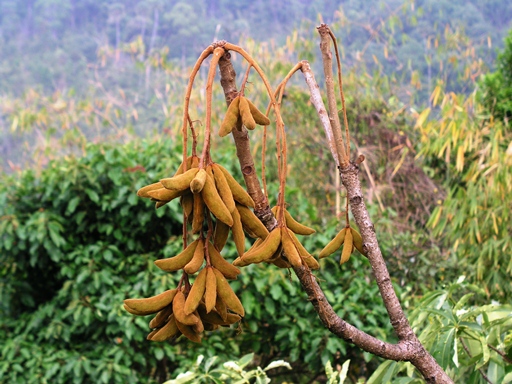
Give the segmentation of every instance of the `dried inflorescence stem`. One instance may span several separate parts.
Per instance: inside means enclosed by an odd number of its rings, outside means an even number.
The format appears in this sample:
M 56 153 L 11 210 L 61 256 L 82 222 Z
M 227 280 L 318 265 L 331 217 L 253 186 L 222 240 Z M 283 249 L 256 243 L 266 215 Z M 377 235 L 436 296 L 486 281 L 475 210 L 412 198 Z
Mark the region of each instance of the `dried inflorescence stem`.
M 326 136 L 329 148 L 338 169 L 340 167 L 340 163 L 336 143 L 334 136 L 333 130 L 331 126 L 329 116 L 324 104 L 320 90 L 310 66 L 310 64 L 306 61 L 301 61 L 301 70 L 303 74 L 310 93 L 310 100 L 315 108 L 318 115 Z
M 346 108 L 345 103 L 345 99 L 343 90 L 342 71 L 341 62 L 339 54 L 339 50 L 337 44 L 337 40 L 333 33 L 327 25 L 323 24 L 328 30 L 329 35 L 333 43 L 337 63 L 338 75 L 339 91 L 342 104 L 343 113 L 346 139 L 346 150 L 347 158 L 350 159 L 350 135 L 348 127 L 348 121 Z
M 329 119 L 332 130 L 334 141 L 337 151 L 338 164 L 343 167 L 348 164 L 349 160 L 342 136 L 341 125 L 338 114 L 336 95 L 334 89 L 334 84 L 332 68 L 332 55 L 330 49 L 331 40 L 330 31 L 327 25 L 323 24 L 317 28 L 321 37 L 321 41 L 320 45 L 322 56 L 326 87 L 329 111 Z
M 210 135 L 211 127 L 211 118 L 212 96 L 212 88 L 216 70 L 220 57 L 225 53 L 224 48 L 218 47 L 214 49 L 213 56 L 211 61 L 208 75 L 207 79 L 206 92 L 206 124 L 203 148 L 202 155 L 199 167 L 202 168 L 205 166 L 205 161 L 210 161 L 208 157 L 209 157 L 210 142 L 211 134 Z
M 197 74 L 201 65 L 206 58 L 214 51 L 214 47 L 211 45 L 203 51 L 198 59 L 195 64 L 190 75 L 189 80 L 185 94 L 183 110 L 182 137 L 183 135 L 183 155 L 184 171 L 186 171 L 187 145 L 188 147 L 188 135 L 187 124 L 190 119 L 188 111 L 189 103 L 194 81 Z

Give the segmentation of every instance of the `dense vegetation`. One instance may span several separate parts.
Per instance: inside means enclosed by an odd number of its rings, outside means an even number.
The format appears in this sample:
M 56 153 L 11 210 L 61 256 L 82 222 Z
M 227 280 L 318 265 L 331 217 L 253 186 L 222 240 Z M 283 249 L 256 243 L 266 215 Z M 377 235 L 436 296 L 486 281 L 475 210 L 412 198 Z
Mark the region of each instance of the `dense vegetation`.
M 260 41 L 274 40 L 281 45 L 303 19 L 318 22 L 319 17 L 332 25 L 336 34 L 343 40 L 349 64 L 373 63 L 374 54 L 388 74 L 390 69 L 402 67 L 408 71 L 417 71 L 430 81 L 438 76 L 440 60 L 459 60 L 464 47 L 450 37 L 451 43 L 442 53 L 436 49 L 438 42 L 446 36 L 447 28 L 459 34 L 462 29 L 474 43 L 478 57 L 483 57 L 488 64 L 495 54 L 487 48 L 488 39 L 499 45 L 512 20 L 512 5 L 506 1 L 471 0 L 467 1 L 401 1 L 332 1 L 328 2 L 291 0 L 279 3 L 271 0 L 245 1 L 194 0 L 167 2 L 159 0 L 116 1 L 60 0 L 45 1 L 25 0 L 20 1 L 2 0 L 0 4 L 0 54 L 3 60 L 0 74 L 0 90 L 18 95 L 37 85 L 48 91 L 75 89 L 83 92 L 89 85 L 85 78 L 76 75 L 85 72 L 88 65 L 95 63 L 97 53 L 112 48 L 118 51 L 116 66 L 126 65 L 125 45 L 140 39 L 147 48 L 136 57 L 141 63 L 165 47 L 171 47 L 170 58 L 189 62 L 207 45 L 216 38 L 237 42 L 240 38 L 249 36 Z M 302 29 L 304 36 L 312 36 L 312 24 Z M 449 74 L 457 78 L 457 72 Z M 382 23 L 390 18 L 391 23 Z
M 272 266 L 247 266 L 233 287 L 241 296 L 248 315 L 240 328 L 213 333 L 198 347 L 181 340 L 162 345 L 146 342 L 147 321 L 125 313 L 121 301 L 128 297 L 148 297 L 177 283 L 153 265 L 155 259 L 172 255 L 178 250 L 181 216 L 176 202 L 156 211 L 153 206 L 135 196 L 137 188 L 174 172 L 182 157 L 178 135 L 181 96 L 188 76 L 183 66 L 211 41 L 219 24 L 217 37 L 233 40 L 249 34 L 259 40 L 280 35 L 275 46 L 246 39 L 244 45 L 271 74 L 274 85 L 300 57 L 314 60 L 316 42 L 311 25 L 283 39 L 294 27 L 299 14 L 315 19 L 317 13 L 333 15 L 332 28 L 340 35 L 349 69 L 344 76 L 354 146 L 368 157 L 361 172 L 370 209 L 393 280 L 412 323 L 424 343 L 456 382 L 484 383 L 483 372 L 493 384 L 512 382 L 512 288 L 512 251 L 510 221 L 512 209 L 512 132 L 510 128 L 512 89 L 512 31 L 494 65 L 488 39 L 498 45 L 512 18 L 512 5 L 500 1 L 439 2 L 430 1 L 366 8 L 356 1 L 333 3 L 289 1 L 278 7 L 267 1 L 251 1 L 250 14 L 220 1 L 155 2 L 15 1 L 0 0 L 0 52 L 3 58 L 0 68 L 0 122 L 3 165 L 12 175 L 2 175 L 0 191 L 0 382 L 162 382 L 192 368 L 198 354 L 227 361 L 254 351 L 257 364 L 263 367 L 275 359 L 286 359 L 294 369 L 279 369 L 271 374 L 295 382 L 325 381 L 324 366 L 328 360 L 335 366 L 351 359 L 348 381 L 371 377 L 373 383 L 421 381 L 408 364 L 380 361 L 331 336 L 322 326 L 294 277 Z M 337 180 L 315 115 L 303 84 L 293 80 L 283 104 L 284 120 L 290 132 L 290 212 L 319 231 L 304 244 L 316 254 L 337 230 Z M 335 261 L 323 259 L 318 277 L 337 313 L 369 333 L 393 342 L 393 335 L 366 260 L 354 257 L 341 268 Z M 233 147 L 216 141 L 223 155 L 216 160 L 236 172 Z M 226 110 L 218 94 L 213 117 L 219 122 Z M 192 110 L 201 120 L 204 107 L 193 99 Z M 268 179 L 275 180 L 272 157 L 267 159 Z M 254 131 L 254 148 L 260 151 L 260 134 Z M 187 24 L 179 24 L 183 11 L 191 17 Z M 259 85 L 251 83 L 249 91 L 256 96 Z M 487 66 L 496 70 L 482 76 Z M 271 197 L 277 186 L 270 184 Z

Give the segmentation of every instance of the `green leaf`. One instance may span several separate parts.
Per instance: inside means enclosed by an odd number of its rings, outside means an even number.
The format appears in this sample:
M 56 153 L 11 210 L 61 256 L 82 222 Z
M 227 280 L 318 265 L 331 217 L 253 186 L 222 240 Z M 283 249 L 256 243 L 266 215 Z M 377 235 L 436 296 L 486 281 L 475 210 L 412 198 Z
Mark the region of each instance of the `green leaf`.
M 475 369 L 478 369 L 485 365 L 489 361 L 490 355 L 489 346 L 488 348 L 487 342 L 484 336 L 480 336 L 479 339 L 481 347 L 482 353 L 482 360 L 476 365 Z
M 272 297 L 275 301 L 279 301 L 283 294 L 282 288 L 280 284 L 274 283 L 270 288 L 270 293 Z
M 266 371 L 277 368 L 284 367 L 291 370 L 292 368 L 289 363 L 288 363 L 283 360 L 278 360 L 272 362 L 264 368 L 264 371 Z
M 250 353 L 245 355 L 241 358 L 238 360 L 238 364 L 242 369 L 244 368 L 253 361 L 254 357 L 254 353 Z
M 397 366 L 397 362 L 393 361 L 386 361 L 380 365 L 375 372 L 371 375 L 366 384 L 386 384 L 390 381 L 392 376 L 394 375 L 395 369 Z
M 163 359 L 164 355 L 164 353 L 163 349 L 155 349 L 155 353 L 154 353 L 157 360 L 159 360 L 159 361 Z
M 342 368 L 339 375 L 339 384 L 343 384 L 345 381 L 347 377 L 350 363 L 350 360 L 346 360 L 342 365 Z
M 454 339 L 456 331 L 454 327 L 447 332 L 439 336 L 439 341 L 438 339 L 437 345 L 441 348 L 440 351 L 433 351 L 433 356 L 439 355 L 438 363 L 446 370 L 449 366 L 452 360 L 454 344 Z
M 95 191 L 91 189 L 85 189 L 85 193 L 87 194 L 91 201 L 96 202 L 94 203 L 98 204 L 100 200 L 99 196 L 96 191 Z
M 66 215 L 70 215 L 75 212 L 76 208 L 78 205 L 80 201 L 80 197 L 79 196 L 75 196 L 75 197 L 70 200 L 69 200 L 66 211 Z

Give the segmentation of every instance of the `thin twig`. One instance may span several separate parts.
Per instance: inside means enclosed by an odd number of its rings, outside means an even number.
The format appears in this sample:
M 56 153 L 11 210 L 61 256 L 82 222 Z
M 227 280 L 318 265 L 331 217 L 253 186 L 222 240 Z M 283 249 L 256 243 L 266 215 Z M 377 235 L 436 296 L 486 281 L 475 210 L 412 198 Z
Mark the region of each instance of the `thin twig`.
M 190 101 L 190 98 L 194 81 L 195 78 L 203 61 L 212 53 L 214 49 L 212 44 L 203 51 L 198 59 L 195 64 L 192 70 L 190 75 L 189 80 L 185 94 L 183 109 L 182 133 L 183 139 L 183 154 L 184 170 L 186 170 L 187 149 L 188 143 L 187 129 L 187 125 L 189 118 L 188 109 Z
M 335 139 L 327 111 L 324 104 L 320 90 L 310 66 L 310 64 L 306 61 L 302 61 L 301 70 L 304 76 L 305 81 L 308 86 L 311 97 L 310 99 L 316 110 L 327 138 L 329 148 L 338 169 L 340 165 Z
M 251 67 L 253 66 L 249 63 L 248 67 L 245 73 L 240 90 L 240 95 L 245 95 L 245 87 L 248 80 L 249 75 Z
M 348 121 L 345 103 L 345 99 L 343 90 L 342 71 L 341 62 L 336 38 L 332 32 L 329 27 L 327 27 L 330 36 L 333 42 L 336 57 L 338 72 L 338 77 L 340 97 L 341 99 L 344 117 L 344 121 L 346 137 L 346 151 L 348 159 L 350 159 L 350 137 L 348 125 Z
M 202 156 L 200 161 L 199 168 L 205 168 L 205 161 L 207 165 L 209 161 L 209 156 L 211 133 L 211 119 L 212 97 L 212 92 L 213 82 L 218 63 L 220 58 L 225 52 L 223 48 L 219 47 L 216 47 L 213 53 L 213 56 L 211 61 L 207 79 L 206 90 L 206 126 L 205 130 L 203 147 Z
M 469 349 L 464 342 L 462 338 L 459 338 L 459 340 L 465 351 L 468 355 L 470 359 L 473 357 Z M 480 367 L 478 370 L 484 380 L 490 384 L 494 384 L 482 370 Z
M 198 145 L 197 138 L 197 134 L 193 125 L 193 121 L 191 119 L 189 115 L 188 117 L 189 123 L 189 127 L 191 131 L 193 143 L 192 144 L 192 156 L 197 156 L 197 143 Z M 184 171 L 186 171 L 187 170 L 186 163 L 184 166 Z
M 320 35 L 321 39 L 320 47 L 322 55 L 323 67 L 324 71 L 327 97 L 329 109 L 329 118 L 337 150 L 338 161 L 341 167 L 347 166 L 349 160 L 346 153 L 346 150 L 342 136 L 341 125 L 339 118 L 336 100 L 336 96 L 334 90 L 334 85 L 332 69 L 332 54 L 330 50 L 330 45 L 331 39 L 329 34 L 329 30 L 326 24 L 321 24 L 317 29 Z
M 284 222 L 285 194 L 285 189 L 287 173 L 287 156 L 286 133 L 284 129 L 284 123 L 281 127 L 281 132 L 277 135 L 278 139 L 278 159 L 281 152 L 282 154 L 282 162 L 280 165 L 280 174 L 279 207 L 280 207 L 278 221 L 280 223 Z M 278 88 L 279 88 L 279 96 L 277 99 L 277 105 L 280 109 L 285 88 L 287 83 L 294 73 L 301 69 L 303 63 L 299 62 L 292 68 L 280 84 Z M 279 148 L 279 138 L 280 140 L 280 146 Z
M 490 344 L 487 344 L 490 349 L 491 349 L 500 355 L 504 361 L 508 364 L 512 364 L 512 360 L 510 360 L 506 354 Z

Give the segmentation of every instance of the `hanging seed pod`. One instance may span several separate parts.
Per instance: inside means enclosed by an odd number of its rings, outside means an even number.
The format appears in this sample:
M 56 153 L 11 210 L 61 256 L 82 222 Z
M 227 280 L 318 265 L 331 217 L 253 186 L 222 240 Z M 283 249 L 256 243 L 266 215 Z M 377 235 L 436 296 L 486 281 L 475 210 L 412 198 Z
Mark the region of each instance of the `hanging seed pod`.
M 267 126 L 270 125 L 270 119 L 264 114 L 248 99 L 246 99 L 247 103 L 248 103 L 251 114 L 252 115 L 254 119 L 256 124 L 263 126 Z
M 244 97 L 240 97 L 239 110 L 240 108 L 240 115 L 242 119 L 242 121 L 245 127 L 250 130 L 254 130 L 256 127 L 256 123 L 252 115 L 247 99 Z
M 240 115 L 239 107 L 240 97 L 235 97 L 237 98 L 233 99 L 229 106 L 223 121 L 219 130 L 219 137 L 223 137 L 229 134 L 236 127 L 238 119 Z

